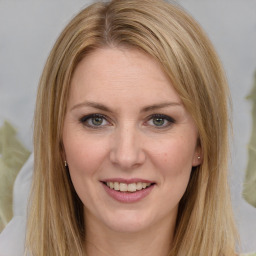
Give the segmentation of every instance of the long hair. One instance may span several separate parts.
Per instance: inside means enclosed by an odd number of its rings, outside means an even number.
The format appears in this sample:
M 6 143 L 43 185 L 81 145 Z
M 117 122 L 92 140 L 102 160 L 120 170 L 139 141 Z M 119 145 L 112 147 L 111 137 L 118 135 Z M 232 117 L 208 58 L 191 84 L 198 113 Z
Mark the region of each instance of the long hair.
M 114 0 L 107 3 L 96 3 L 83 10 L 71 21 L 60 35 L 51 52 L 46 64 L 39 84 L 34 122 L 34 138 L 35 162 L 33 182 L 29 211 L 27 231 L 27 249 L 33 256 L 64 255 L 84 255 L 84 243 L 86 235 L 86 229 L 83 218 L 83 206 L 74 189 L 68 172 L 64 167 L 62 136 L 63 124 L 70 87 L 70 82 L 75 69 L 80 61 L 89 53 L 102 47 L 126 47 L 135 48 L 151 56 L 158 61 L 169 78 L 171 83 L 179 95 L 185 107 L 193 118 L 197 126 L 199 135 L 198 141 L 202 149 L 203 161 L 200 166 L 193 168 L 187 189 L 180 202 L 174 238 L 170 255 L 181 256 L 208 256 L 227 256 L 234 255 L 237 239 L 237 235 L 233 218 L 228 181 L 228 165 L 229 149 L 228 145 L 229 103 L 229 92 L 225 76 L 220 62 L 210 41 L 195 20 L 179 7 L 161 0 Z

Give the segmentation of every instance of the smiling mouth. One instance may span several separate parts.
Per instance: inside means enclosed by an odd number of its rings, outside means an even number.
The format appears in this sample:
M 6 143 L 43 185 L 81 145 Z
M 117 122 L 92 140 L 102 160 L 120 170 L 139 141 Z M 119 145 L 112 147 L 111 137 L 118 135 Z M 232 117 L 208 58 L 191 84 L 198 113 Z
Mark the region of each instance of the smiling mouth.
M 123 192 L 128 192 L 133 193 L 137 191 L 143 190 L 155 184 L 153 183 L 143 183 L 145 182 L 129 183 L 130 184 L 119 182 L 104 182 L 105 185 L 111 189 L 116 191 Z

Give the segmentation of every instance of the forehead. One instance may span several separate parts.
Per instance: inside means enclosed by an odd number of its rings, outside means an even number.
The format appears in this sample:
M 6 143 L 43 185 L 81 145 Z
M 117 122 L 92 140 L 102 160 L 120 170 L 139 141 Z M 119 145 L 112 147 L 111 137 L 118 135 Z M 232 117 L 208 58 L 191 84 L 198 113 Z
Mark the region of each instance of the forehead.
M 98 49 L 88 55 L 78 64 L 71 81 L 70 99 L 81 100 L 82 102 L 83 98 L 94 101 L 96 96 L 98 100 L 118 100 L 125 102 L 127 100 L 137 100 L 140 102 L 148 98 L 158 100 L 158 99 L 180 101 L 178 94 L 175 91 L 170 81 L 158 62 L 156 61 L 150 56 L 136 49 L 104 48 L 102 49 Z

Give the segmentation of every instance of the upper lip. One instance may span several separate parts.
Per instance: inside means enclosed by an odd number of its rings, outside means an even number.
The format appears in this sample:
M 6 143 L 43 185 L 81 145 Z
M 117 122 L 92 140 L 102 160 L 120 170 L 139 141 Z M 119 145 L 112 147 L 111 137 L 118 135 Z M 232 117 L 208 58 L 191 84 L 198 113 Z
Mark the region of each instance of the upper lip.
M 100 180 L 105 183 L 110 182 L 115 182 L 124 183 L 128 184 L 141 182 L 142 183 L 155 183 L 154 181 L 150 180 L 143 179 L 137 178 L 128 179 L 122 178 L 107 178 L 109 179 Z

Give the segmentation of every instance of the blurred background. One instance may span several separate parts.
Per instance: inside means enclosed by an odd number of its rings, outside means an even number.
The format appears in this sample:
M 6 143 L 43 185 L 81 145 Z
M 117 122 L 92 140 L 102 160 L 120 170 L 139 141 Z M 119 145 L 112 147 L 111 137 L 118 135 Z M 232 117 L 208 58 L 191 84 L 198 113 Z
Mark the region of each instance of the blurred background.
M 256 0 L 177 0 L 176 2 L 185 8 L 201 25 L 205 30 L 215 46 L 224 65 L 230 86 L 233 103 L 233 117 L 234 135 L 232 147 L 232 161 L 230 167 L 230 180 L 233 204 L 242 242 L 242 248 L 244 252 L 256 251 L 256 209 L 245 201 L 242 197 L 243 182 L 248 160 L 248 145 L 252 132 L 252 111 L 253 102 L 246 99 L 252 90 L 253 82 L 253 75 L 256 68 Z M 71 18 L 81 9 L 93 1 L 86 0 L 0 0 L 0 127 L 6 119 L 17 129 L 17 137 L 29 151 L 33 151 L 32 145 L 33 115 L 38 82 L 46 59 L 58 35 Z

